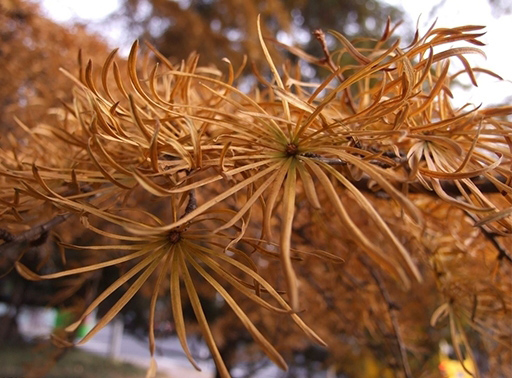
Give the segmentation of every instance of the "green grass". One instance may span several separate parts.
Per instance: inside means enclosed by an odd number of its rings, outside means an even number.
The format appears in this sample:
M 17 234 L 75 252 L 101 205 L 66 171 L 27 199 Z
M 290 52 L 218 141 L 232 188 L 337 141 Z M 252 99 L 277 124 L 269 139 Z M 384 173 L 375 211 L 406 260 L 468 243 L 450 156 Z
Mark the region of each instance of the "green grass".
M 134 378 L 145 377 L 146 369 L 126 363 L 119 362 L 74 348 L 68 350 L 62 354 L 62 350 L 45 342 L 44 344 L 30 344 L 0 345 L 0 378 L 9 377 L 38 377 L 58 378 L 62 377 L 87 378 L 107 377 L 112 378 Z M 58 358 L 59 353 L 62 357 Z

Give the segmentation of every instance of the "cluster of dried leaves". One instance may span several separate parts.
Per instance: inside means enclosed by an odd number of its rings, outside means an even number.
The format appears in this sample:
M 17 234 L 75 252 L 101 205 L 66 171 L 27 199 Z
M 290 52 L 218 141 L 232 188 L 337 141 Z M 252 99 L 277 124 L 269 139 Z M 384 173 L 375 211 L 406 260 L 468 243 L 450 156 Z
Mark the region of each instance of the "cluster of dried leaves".
M 196 55 L 176 66 L 150 45 L 140 60 L 138 42 L 133 44 L 125 69 L 113 50 L 98 72 L 91 62 L 81 66 L 77 77 L 62 68 L 62 74 L 75 84 L 70 101 L 53 108 L 48 122 L 17 123 L 27 136 L 4 138 L 0 164 L 1 252 L 27 280 L 48 280 L 93 272 L 108 267 L 125 267 L 122 275 L 95 298 L 67 332 L 73 333 L 84 318 L 115 292 L 123 293 L 80 343 L 86 342 L 118 314 L 137 293 L 150 285 L 149 342 L 152 355 L 155 351 L 154 320 L 159 297 L 169 295 L 177 334 L 192 365 L 197 366 L 187 344 L 184 301 L 189 302 L 221 375 L 229 375 L 201 303 L 198 285 L 212 287 L 272 361 L 285 370 L 287 365 L 280 353 L 300 330 L 316 343 L 331 346 L 334 355 L 353 350 L 354 342 L 392 333 L 391 354 L 407 376 L 422 368 L 407 361 L 421 354 L 426 332 L 421 319 L 430 314 L 432 326 L 447 323 L 458 355 L 462 344 L 471 352 L 468 328 L 486 335 L 490 369 L 505 370 L 511 359 L 510 295 L 512 171 L 511 106 L 485 109 L 468 105 L 456 110 L 450 103 L 450 85 L 458 75 L 468 75 L 476 85 L 476 73 L 496 75 L 486 70 L 469 66 L 466 54 L 484 54 L 477 48 L 482 27 L 432 28 L 405 47 L 391 37 L 390 23 L 380 40 L 348 41 L 341 33 L 331 32 L 341 47 L 329 52 L 322 32 L 315 33 L 326 54 L 318 59 L 288 47 L 301 58 L 331 71 L 322 83 L 302 82 L 299 66 L 286 65 L 281 71 L 274 64 L 258 25 L 260 46 L 273 76 L 269 79 L 257 73 L 261 85 L 248 93 L 237 89 L 236 80 L 243 67 L 235 69 L 227 59 L 225 69 L 198 66 Z M 62 270 L 53 265 L 28 268 L 21 260 L 27 247 L 43 243 L 51 233 L 61 248 Z M 69 221 L 78 216 L 81 228 L 95 232 L 99 237 L 82 246 L 55 234 L 55 226 Z M 65 249 L 82 251 L 90 263 L 67 269 Z M 453 75 L 449 69 L 451 59 L 460 59 L 466 69 Z M 284 336 L 270 341 L 266 335 L 277 330 Z M 337 62 L 348 55 L 354 64 L 340 66 Z M 409 306 L 412 297 L 424 306 Z M 352 343 L 337 335 L 352 335 Z M 292 331 L 283 316 L 296 325 Z M 461 42 L 463 47 L 444 47 Z

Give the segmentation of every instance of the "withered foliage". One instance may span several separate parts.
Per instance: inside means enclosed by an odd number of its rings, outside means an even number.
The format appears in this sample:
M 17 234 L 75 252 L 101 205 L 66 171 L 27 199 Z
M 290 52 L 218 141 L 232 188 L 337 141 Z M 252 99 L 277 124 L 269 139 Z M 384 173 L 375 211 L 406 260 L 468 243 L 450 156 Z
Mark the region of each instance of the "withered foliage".
M 123 291 L 80 343 L 86 342 L 115 317 L 140 290 L 149 294 L 149 343 L 152 356 L 155 351 L 155 316 L 158 299 L 169 296 L 177 335 L 192 365 L 197 366 L 187 344 L 184 304 L 188 302 L 221 375 L 230 375 L 217 344 L 223 348 L 239 331 L 230 318 L 233 314 L 271 360 L 285 370 L 287 365 L 281 354 L 309 344 L 304 336 L 321 345 L 327 345 L 340 370 L 349 355 L 369 353 L 376 344 L 386 345 L 386 355 L 378 357 L 406 376 L 416 376 L 437 346 L 429 337 L 429 330 L 444 328 L 461 360 L 464 348 L 472 357 L 473 340 L 483 336 L 477 352 L 488 357 L 488 371 L 510 374 L 511 309 L 512 143 L 511 107 L 482 108 L 471 105 L 452 107 L 450 85 L 458 75 L 468 75 L 475 85 L 478 74 L 497 75 L 484 69 L 471 67 L 465 55 L 480 54 L 482 27 L 432 28 L 405 46 L 392 37 L 390 22 L 380 39 L 354 44 L 336 30 L 331 32 L 340 45 L 329 52 L 322 31 L 315 32 L 325 56 L 315 57 L 287 48 L 309 62 L 327 68 L 332 73 L 321 83 L 302 81 L 299 66 L 276 67 L 257 22 L 260 50 L 272 73 L 272 78 L 258 76 L 261 85 L 246 93 L 237 88 L 236 81 L 242 69 L 225 60 L 223 69 L 199 65 L 196 54 L 176 66 L 149 44 L 141 59 L 139 43 L 134 43 L 124 69 L 114 50 L 97 70 L 92 63 L 81 65 L 77 76 L 62 68 L 62 76 L 74 83 L 71 100 L 51 109 L 51 122 L 16 122 L 27 135 L 6 137 L 0 163 L 1 254 L 13 262 L 19 274 L 29 280 L 46 280 L 89 273 L 115 266 L 123 273 L 91 301 L 83 315 L 66 330 L 73 333 L 86 316 L 115 293 Z M 27 266 L 23 259 L 27 248 L 44 244 L 49 233 L 62 249 L 83 251 L 85 264 L 69 268 L 64 257 L 60 265 Z M 211 325 L 208 321 L 199 293 L 213 291 L 233 311 Z M 96 233 L 99 238 L 77 244 L 70 235 L 57 237 L 55 227 L 76 218 L 81 228 Z M 449 69 L 452 58 L 462 61 L 465 70 L 454 74 Z M 348 55 L 354 64 L 339 64 Z M 71 344 L 60 336 L 61 344 Z

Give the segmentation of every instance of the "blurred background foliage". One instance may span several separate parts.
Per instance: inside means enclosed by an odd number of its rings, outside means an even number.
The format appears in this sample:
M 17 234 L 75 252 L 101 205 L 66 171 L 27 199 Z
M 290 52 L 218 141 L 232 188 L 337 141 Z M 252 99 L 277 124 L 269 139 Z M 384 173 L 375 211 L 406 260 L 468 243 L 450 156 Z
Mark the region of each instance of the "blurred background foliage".
M 179 59 L 186 59 L 191 51 L 197 51 L 201 57 L 200 64 L 217 62 L 226 57 L 239 67 L 243 54 L 247 54 L 251 62 L 261 67 L 265 65 L 257 38 L 255 18 L 261 13 L 264 35 L 274 36 L 282 42 L 293 43 L 305 51 L 314 55 L 321 56 L 321 47 L 311 35 L 313 30 L 320 28 L 325 30 L 332 29 L 342 32 L 349 37 L 360 36 L 378 36 L 384 28 L 388 16 L 395 20 L 400 20 L 401 12 L 395 8 L 377 1 L 350 0 L 346 1 L 326 0 L 311 1 L 301 0 L 242 1 L 236 0 L 184 0 L 178 1 L 156 0 L 123 0 L 117 17 L 124 18 L 130 28 L 143 38 L 154 44 L 164 55 Z
M 109 49 L 101 38 L 88 33 L 85 26 L 79 25 L 69 28 L 58 24 L 42 16 L 40 8 L 31 2 L 16 0 L 0 0 L 0 60 L 1 64 L 0 87 L 0 124 L 5 138 L 6 132 L 14 129 L 13 114 L 23 120 L 27 121 L 45 116 L 48 109 L 58 105 L 61 100 L 70 100 L 74 84 L 58 71 L 62 67 L 76 73 L 78 49 L 82 49 L 86 56 L 105 56 Z

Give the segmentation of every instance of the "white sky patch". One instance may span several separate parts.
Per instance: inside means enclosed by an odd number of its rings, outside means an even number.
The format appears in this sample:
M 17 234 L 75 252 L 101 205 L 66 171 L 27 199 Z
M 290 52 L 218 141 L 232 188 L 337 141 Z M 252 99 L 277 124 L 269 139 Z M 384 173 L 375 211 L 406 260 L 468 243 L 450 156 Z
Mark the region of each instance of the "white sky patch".
M 76 19 L 81 20 L 99 21 L 118 9 L 120 5 L 120 0 L 41 0 L 40 4 L 47 13 L 49 17 L 58 22 L 65 22 Z
M 512 65 L 510 61 L 512 54 L 511 44 L 512 36 L 512 14 L 496 17 L 492 16 L 492 9 L 487 0 L 426 0 L 416 1 L 394 0 L 385 0 L 386 3 L 402 8 L 415 26 L 418 21 L 419 32 L 425 32 L 437 18 L 436 27 L 453 27 L 465 25 L 479 25 L 487 27 L 483 30 L 486 34 L 478 39 L 487 45 L 479 48 L 486 54 L 487 59 L 473 54 L 465 56 L 472 65 L 488 69 L 503 77 L 503 82 L 483 74 L 476 74 L 478 84 L 478 88 L 473 87 L 463 88 L 458 87 L 454 88 L 454 105 L 461 106 L 468 102 L 477 106 L 481 104 L 485 106 L 501 104 L 510 105 L 512 101 Z M 455 72 L 462 68 L 457 59 L 453 59 L 450 71 Z M 469 83 L 468 76 L 464 74 L 458 77 L 464 84 Z M 453 47 L 462 45 L 454 43 Z

